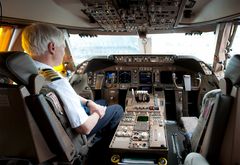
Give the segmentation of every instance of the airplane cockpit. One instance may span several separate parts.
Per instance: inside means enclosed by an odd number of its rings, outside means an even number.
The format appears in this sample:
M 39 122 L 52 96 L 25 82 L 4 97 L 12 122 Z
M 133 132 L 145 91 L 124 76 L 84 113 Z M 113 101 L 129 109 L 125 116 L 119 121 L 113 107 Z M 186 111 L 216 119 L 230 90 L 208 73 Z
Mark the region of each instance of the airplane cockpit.
M 183 91 L 188 91 L 189 98 L 193 99 L 190 106 L 192 111 L 188 112 L 196 115 L 200 113 L 196 111 L 200 101 L 204 95 L 207 91 L 218 88 L 217 82 L 217 78 L 213 75 L 211 70 L 208 65 L 204 63 L 204 62 L 192 57 L 178 57 L 175 55 L 113 55 L 106 57 L 97 57 L 86 61 L 79 65 L 75 75 L 69 80 L 74 82 L 72 84 L 77 92 L 79 88 L 84 89 L 81 86 L 81 80 L 78 84 L 72 80 L 77 77 L 77 74 L 86 74 L 87 81 L 85 84 L 85 90 L 79 90 L 79 92 L 89 98 L 93 97 L 97 99 L 98 97 L 106 99 L 111 104 L 120 102 L 125 107 L 125 97 L 128 92 L 140 90 L 147 91 L 150 95 L 162 91 L 169 100 L 166 101 L 170 106 L 175 104 L 174 98 L 177 97 L 177 92 L 181 95 Z M 170 114 L 169 118 L 176 119 L 176 116 L 171 116 Z M 176 112 L 172 112 L 174 115 Z
M 239 2 L 235 0 L 126 0 L 122 1 L 116 0 L 46 0 L 42 1 L 22 0 L 0 0 L 0 135 L 0 164 L 9 165 L 16 164 L 45 165 L 92 165 L 96 164 L 111 165 L 137 165 L 146 164 L 157 165 L 240 164 L 239 150 L 240 146 L 240 131 L 239 127 L 240 115 L 240 93 L 239 89 L 240 81 L 240 57 Z M 55 73 L 69 83 L 75 93 L 87 100 L 85 106 L 91 101 L 96 102 L 100 100 L 105 102 L 104 107 L 119 104 L 123 110 L 123 114 L 106 149 L 102 148 L 101 155 L 95 150 L 92 142 L 97 138 L 96 134 L 90 137 L 86 134 L 77 132 L 75 128 L 71 127 L 66 111 L 66 107 L 56 91 L 46 87 L 49 82 L 37 69 L 33 60 L 23 47 L 21 35 L 24 28 L 34 23 L 47 24 L 57 27 L 64 36 L 65 53 L 61 65 L 52 67 Z
M 167 135 L 167 130 L 164 125 L 164 121 L 174 121 L 173 125 L 178 124 L 183 126 L 182 117 L 191 116 L 199 117 L 201 113 L 201 102 L 205 94 L 209 91 L 219 88 L 217 78 L 213 73 L 210 67 L 202 61 L 196 58 L 188 56 L 183 56 L 179 57 L 175 55 L 111 55 L 109 56 L 92 58 L 83 62 L 78 68 L 75 73 L 70 79 L 73 88 L 82 96 L 87 98 L 104 99 L 110 104 L 119 104 L 123 106 L 125 110 L 125 115 L 114 137 L 110 146 L 113 150 L 113 156 L 118 155 L 124 156 L 133 154 L 136 158 L 136 152 L 143 152 L 145 156 L 150 154 L 153 155 L 157 152 L 162 156 L 160 161 L 165 161 L 168 154 L 169 146 L 167 136 L 173 137 L 173 131 Z M 156 134 L 156 141 L 155 143 L 150 134 Z M 123 161 L 139 161 L 130 158 Z M 179 137 L 174 136 L 176 138 L 183 138 L 183 134 Z M 177 141 L 175 147 L 179 145 Z M 87 80 L 82 81 L 83 77 Z M 144 126 L 145 121 L 148 125 Z

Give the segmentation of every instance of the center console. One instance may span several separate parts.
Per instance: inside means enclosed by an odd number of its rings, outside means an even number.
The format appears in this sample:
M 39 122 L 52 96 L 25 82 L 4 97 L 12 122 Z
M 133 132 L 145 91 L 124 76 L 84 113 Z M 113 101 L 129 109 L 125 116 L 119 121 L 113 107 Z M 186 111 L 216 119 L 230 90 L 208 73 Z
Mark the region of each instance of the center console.
M 122 164 L 126 164 L 130 161 L 137 163 L 136 156 L 139 162 L 139 158 L 144 157 L 144 160 L 140 161 L 153 161 L 153 163 L 160 161 L 167 161 L 166 159 L 168 152 L 168 146 L 166 137 L 165 120 L 165 103 L 164 92 L 160 91 L 153 94 L 149 94 L 148 91 L 141 90 L 135 91 L 127 91 L 126 102 L 126 106 L 124 116 L 121 121 L 115 133 L 110 145 L 111 153 L 113 153 L 112 160 L 114 163 L 118 162 Z

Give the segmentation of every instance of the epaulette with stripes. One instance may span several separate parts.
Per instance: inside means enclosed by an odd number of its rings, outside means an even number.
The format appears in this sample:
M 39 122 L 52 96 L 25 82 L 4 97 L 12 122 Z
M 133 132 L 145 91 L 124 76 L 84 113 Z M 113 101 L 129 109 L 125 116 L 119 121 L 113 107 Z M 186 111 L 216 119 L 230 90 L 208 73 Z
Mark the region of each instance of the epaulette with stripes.
M 41 69 L 39 73 L 47 80 L 53 82 L 51 81 L 55 81 L 61 79 L 61 78 L 58 74 L 58 73 L 51 69 Z

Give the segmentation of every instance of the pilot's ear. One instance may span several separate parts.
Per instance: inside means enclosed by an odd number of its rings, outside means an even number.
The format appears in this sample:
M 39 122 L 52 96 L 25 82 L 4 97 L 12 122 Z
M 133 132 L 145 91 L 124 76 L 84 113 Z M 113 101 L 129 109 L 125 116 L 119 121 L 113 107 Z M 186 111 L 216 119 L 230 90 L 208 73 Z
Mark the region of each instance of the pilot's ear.
M 53 42 L 49 42 L 48 45 L 48 50 L 50 54 L 54 54 L 55 48 L 55 44 Z

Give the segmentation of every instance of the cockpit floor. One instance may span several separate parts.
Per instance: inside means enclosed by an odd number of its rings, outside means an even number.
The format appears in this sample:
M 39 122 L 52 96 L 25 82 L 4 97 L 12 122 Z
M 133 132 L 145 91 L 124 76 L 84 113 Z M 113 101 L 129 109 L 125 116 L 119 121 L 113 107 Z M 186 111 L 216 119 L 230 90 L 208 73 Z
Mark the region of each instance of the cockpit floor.
M 178 148 L 179 148 L 179 152 L 181 155 L 184 150 L 183 141 L 185 139 L 184 137 L 184 133 L 181 129 L 177 124 L 175 121 L 167 121 L 166 123 L 167 135 L 169 151 L 168 152 L 168 165 L 174 165 L 181 164 L 180 159 L 177 155 L 174 150 L 175 150 L 174 147 L 173 143 L 172 136 L 176 136 Z

